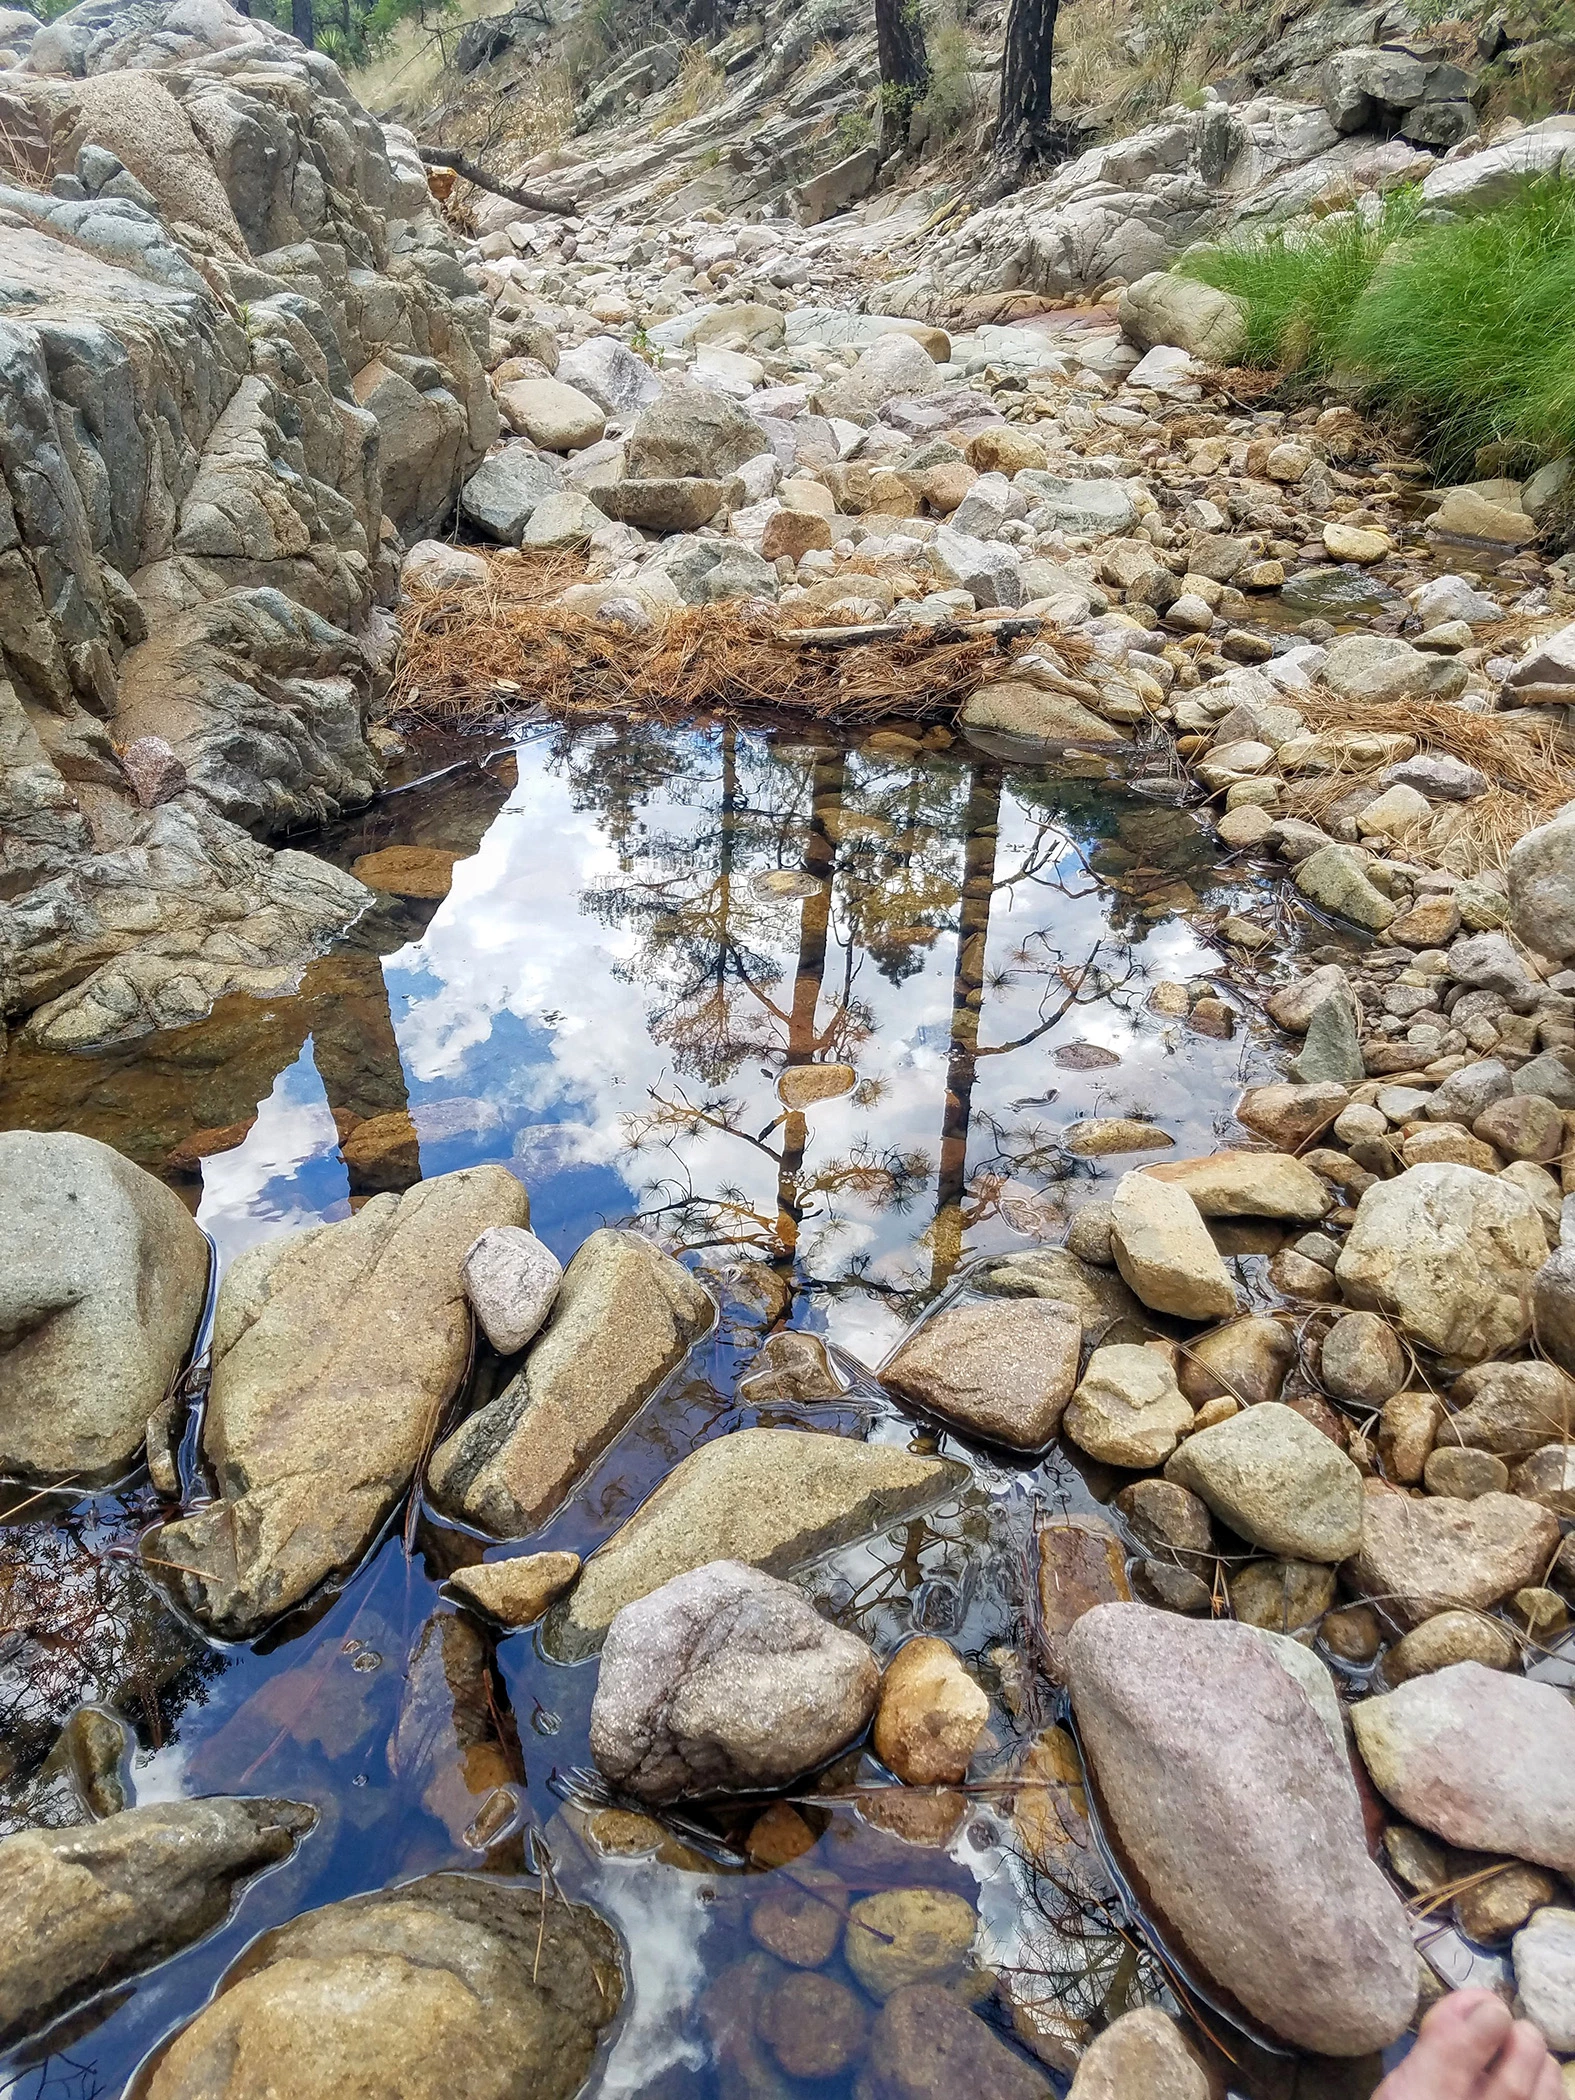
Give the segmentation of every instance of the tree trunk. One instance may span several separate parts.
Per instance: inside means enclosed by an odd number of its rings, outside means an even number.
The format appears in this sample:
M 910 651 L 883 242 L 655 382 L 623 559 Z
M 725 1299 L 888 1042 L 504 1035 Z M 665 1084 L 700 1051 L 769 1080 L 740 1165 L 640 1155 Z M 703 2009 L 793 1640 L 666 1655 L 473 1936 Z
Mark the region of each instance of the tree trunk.
M 880 149 L 883 157 L 905 150 L 913 110 L 929 88 L 930 72 L 919 0 L 874 0 L 880 79 Z
M 1059 0 L 1011 0 L 1002 59 L 1000 113 L 995 146 L 996 159 L 1003 171 L 1017 181 L 1059 156 L 1052 116 L 1052 52 Z
M 293 35 L 309 49 L 314 48 L 314 23 L 313 0 L 291 0 L 291 28 Z

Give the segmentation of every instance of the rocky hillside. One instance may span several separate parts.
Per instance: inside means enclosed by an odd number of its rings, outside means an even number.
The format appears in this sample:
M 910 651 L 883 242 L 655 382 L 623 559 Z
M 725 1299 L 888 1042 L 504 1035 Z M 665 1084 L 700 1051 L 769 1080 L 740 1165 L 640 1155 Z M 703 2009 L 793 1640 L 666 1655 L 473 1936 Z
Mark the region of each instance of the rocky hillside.
M 228 988 L 270 989 L 369 901 L 360 885 L 316 860 L 262 842 L 368 798 L 382 778 L 367 713 L 392 649 L 391 602 L 400 537 L 436 527 L 499 427 L 482 361 L 488 317 L 433 206 L 410 136 L 373 121 L 329 61 L 215 0 L 123 5 L 91 0 L 43 28 L 21 12 L 0 17 L 9 63 L 0 83 L 7 172 L 0 196 L 4 456 L 0 714 L 0 1001 L 8 1013 L 33 1011 L 40 1040 L 77 1047 L 192 1018 Z

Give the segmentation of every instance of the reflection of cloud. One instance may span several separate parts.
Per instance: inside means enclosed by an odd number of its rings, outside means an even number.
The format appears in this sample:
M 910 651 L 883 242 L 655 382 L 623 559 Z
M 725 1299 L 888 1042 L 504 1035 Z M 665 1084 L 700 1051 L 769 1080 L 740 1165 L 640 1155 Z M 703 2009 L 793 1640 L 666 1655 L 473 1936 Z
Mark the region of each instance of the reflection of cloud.
M 596 2089 L 601 2096 L 639 2095 L 667 2069 L 680 2066 L 699 2074 L 705 2063 L 705 2051 L 697 2040 L 686 2035 L 691 2010 L 706 1979 L 699 1949 L 711 1918 L 711 1907 L 700 1898 L 712 1888 L 706 1877 L 648 1860 L 613 1863 L 588 1893 L 590 1900 L 620 1928 L 627 1950 L 631 1981 L 617 2035 Z
M 326 1208 L 348 1200 L 348 1176 L 336 1156 L 337 1135 L 309 1040 L 296 1061 L 280 1073 L 268 1098 L 259 1104 L 257 1119 L 241 1146 L 203 1161 L 203 1193 L 197 1221 L 214 1236 L 222 1266 L 256 1240 L 320 1220 Z M 308 1178 L 301 1171 L 313 1162 L 320 1170 Z
M 137 1753 L 133 1760 L 132 1779 L 136 1804 L 140 1806 L 185 1799 L 188 1793 L 187 1772 L 188 1753 L 185 1745 L 177 1740 L 153 1751 Z

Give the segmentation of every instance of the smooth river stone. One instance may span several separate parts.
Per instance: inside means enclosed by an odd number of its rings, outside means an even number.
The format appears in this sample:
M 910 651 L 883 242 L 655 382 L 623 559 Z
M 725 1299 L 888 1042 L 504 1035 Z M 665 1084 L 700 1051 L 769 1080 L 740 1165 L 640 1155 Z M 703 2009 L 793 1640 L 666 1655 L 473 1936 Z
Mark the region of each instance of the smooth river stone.
M 1244 1625 L 1197 1622 L 1135 1604 L 1111 1604 L 1083 1616 L 1067 1637 L 1070 1689 L 1102 1819 L 1172 1950 L 1208 1988 L 1236 2000 L 1252 2021 L 1297 2047 L 1333 2056 L 1358 2056 L 1393 2042 L 1409 2026 L 1417 2000 L 1417 1962 L 1405 1908 L 1367 1852 L 1359 1796 L 1311 1698 L 1275 1655 L 1276 1644 Z
M 1489 1610 L 1522 1587 L 1539 1583 L 1559 1544 L 1559 1522 L 1548 1510 L 1509 1494 L 1491 1492 L 1467 1501 L 1431 1495 L 1420 1498 L 1378 1492 L 1365 1495 L 1361 1544 L 1352 1571 L 1358 1592 L 1379 1602 L 1387 1614 L 1409 1629 L 1446 1610 Z
M 617 1612 L 675 1576 L 714 1560 L 732 1559 L 781 1575 L 830 1549 L 870 1535 L 928 1509 L 968 1480 L 968 1468 L 958 1462 L 918 1456 L 895 1446 L 868 1444 L 840 1435 L 781 1429 L 747 1429 L 714 1439 L 684 1459 L 605 1545 L 587 1559 L 575 1590 L 550 1614 L 544 1635 L 549 1652 L 566 1661 L 593 1654 Z
M 1157 1311 L 1199 1321 L 1229 1316 L 1237 1311 L 1236 1290 L 1197 1208 L 1186 1191 L 1139 1169 L 1124 1175 L 1112 1198 L 1112 1249 L 1120 1275 L 1143 1303 Z
M 1145 1175 L 1183 1188 L 1205 1218 L 1263 1217 L 1304 1224 L 1318 1223 L 1333 1205 L 1327 1183 L 1299 1160 L 1279 1151 L 1228 1150 L 1206 1156 L 1144 1167 Z
M 68 2008 L 169 1957 L 225 1920 L 243 1881 L 286 1858 L 317 1818 L 313 1808 L 287 1800 L 214 1798 L 147 1805 L 62 1830 L 27 1830 L 0 1840 L 0 2047 L 40 2030 Z
M 1028 1299 L 950 1306 L 925 1322 L 905 1341 L 880 1375 L 886 1388 L 968 1431 L 1018 1450 L 1038 1450 L 1054 1435 L 1077 1378 L 1082 1324 L 1075 1307 L 1048 1299 Z
M 501 1537 L 524 1537 L 541 1524 L 713 1323 L 716 1307 L 708 1291 L 684 1268 L 638 1233 L 603 1229 L 589 1236 L 569 1262 L 550 1318 L 515 1377 L 496 1399 L 465 1421 L 433 1454 L 429 1476 L 433 1498 L 450 1514 Z
M 129 1466 L 186 1355 L 203 1309 L 210 1260 L 207 1240 L 173 1192 L 107 1145 L 73 1133 L 8 1131 L 0 1140 L 0 1473 L 34 1479 L 72 1478 L 81 1484 L 111 1477 Z
M 1198 1495 L 1216 1516 L 1253 1545 L 1285 1558 L 1328 1563 L 1341 1561 L 1356 1551 L 1363 1536 L 1363 1479 L 1353 1462 L 1335 1443 L 1293 1409 L 1279 1402 L 1264 1402 L 1187 1438 L 1165 1465 L 1166 1478 Z
M 379 1194 L 348 1220 L 268 1240 L 237 1257 L 220 1286 L 203 1448 L 223 1498 L 154 1533 L 145 1554 L 203 1622 L 229 1635 L 247 1636 L 308 1596 L 321 1581 L 358 1560 L 413 1477 L 437 1421 L 466 1371 L 472 1337 L 460 1266 L 469 1247 L 488 1226 L 528 1222 L 528 1198 L 518 1179 L 498 1165 L 482 1165 L 421 1182 L 401 1195 Z
M 1388 1694 L 1359 1702 L 1350 1709 L 1357 1745 L 1376 1787 L 1409 1820 L 1462 1848 L 1531 1861 L 1568 1874 L 1575 1869 L 1575 1709 L 1565 1691 L 1468 1661 L 1410 1680 Z

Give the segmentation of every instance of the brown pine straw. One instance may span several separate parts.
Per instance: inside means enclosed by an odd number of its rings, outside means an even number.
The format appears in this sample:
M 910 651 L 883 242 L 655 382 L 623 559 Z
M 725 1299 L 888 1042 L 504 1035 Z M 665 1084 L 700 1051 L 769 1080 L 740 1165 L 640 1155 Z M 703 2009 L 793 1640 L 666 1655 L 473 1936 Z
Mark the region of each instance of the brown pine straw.
M 555 712 L 676 719 L 685 715 L 775 711 L 823 722 L 863 725 L 890 718 L 949 723 L 978 684 L 1010 676 L 1013 643 L 951 626 L 939 634 L 922 628 L 888 639 L 834 648 L 791 640 L 784 631 L 797 625 L 791 610 L 750 611 L 733 604 L 678 608 L 644 634 L 600 622 L 554 602 L 566 584 L 579 580 L 578 563 L 493 562 L 488 586 L 418 596 L 403 611 L 404 645 L 390 701 L 390 716 L 404 726 L 479 729 L 541 706 Z M 1090 652 L 1081 641 L 1047 628 L 1045 636 L 1069 670 L 1079 668 Z
M 1477 768 L 1491 783 L 1487 793 L 1463 804 L 1439 803 L 1414 840 L 1395 843 L 1398 858 L 1411 843 L 1424 849 L 1426 856 L 1464 875 L 1503 865 L 1517 839 L 1575 797 L 1575 746 L 1565 739 L 1563 711 L 1530 709 L 1509 714 L 1478 713 L 1444 701 L 1345 702 L 1322 692 L 1294 695 L 1291 701 L 1313 732 L 1406 735 L 1420 752 L 1449 754 Z M 1319 822 L 1333 805 L 1361 784 L 1380 790 L 1383 765 L 1294 776 L 1282 791 L 1278 812 Z M 1448 836 L 1428 837 L 1441 812 L 1448 810 Z

